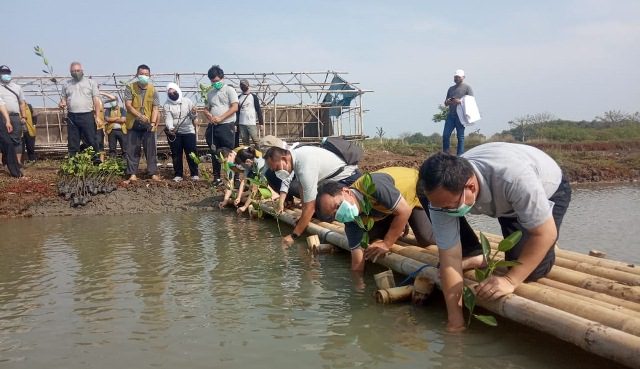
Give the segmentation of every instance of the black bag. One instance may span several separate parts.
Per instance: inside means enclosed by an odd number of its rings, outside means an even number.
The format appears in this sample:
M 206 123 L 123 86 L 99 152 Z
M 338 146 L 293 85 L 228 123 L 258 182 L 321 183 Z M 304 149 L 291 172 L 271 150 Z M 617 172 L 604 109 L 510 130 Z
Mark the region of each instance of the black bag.
M 332 152 L 345 161 L 347 165 L 357 165 L 363 155 L 363 151 L 357 144 L 338 137 L 327 137 L 321 142 L 321 147 L 328 150 Z
M 151 128 L 151 124 L 147 124 L 135 119 L 134 121 L 131 129 L 134 131 L 138 131 L 145 132 L 149 131 Z

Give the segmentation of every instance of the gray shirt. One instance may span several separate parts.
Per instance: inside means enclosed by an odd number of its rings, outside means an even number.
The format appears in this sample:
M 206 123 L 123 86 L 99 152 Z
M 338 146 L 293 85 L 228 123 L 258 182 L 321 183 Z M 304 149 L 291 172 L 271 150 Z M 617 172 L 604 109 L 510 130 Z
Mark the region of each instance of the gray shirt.
M 20 86 L 13 82 L 3 83 L 0 86 L 0 98 L 5 101 L 6 108 L 9 113 L 20 113 L 20 102 L 24 102 L 24 95 L 22 90 Z M 15 97 L 17 93 L 18 97 Z M 11 92 L 12 90 L 15 94 Z M 10 89 L 11 91 L 7 90 Z
M 461 85 L 454 85 L 449 88 L 445 99 L 453 98 L 460 99 L 466 95 L 474 96 L 472 89 L 470 86 L 464 83 L 459 84 Z M 449 108 L 449 115 L 457 115 L 456 110 L 452 104 Z
M 334 153 L 328 150 L 319 147 L 309 146 L 303 146 L 291 151 L 293 159 L 293 171 L 296 176 L 296 180 L 300 182 L 303 193 L 303 204 L 315 200 L 317 193 L 317 188 L 325 181 L 339 181 L 352 175 L 357 169 L 357 165 L 348 165 Z M 343 171 L 335 176 L 328 178 L 343 167 Z
M 548 200 L 557 190 L 562 179 L 562 172 L 557 163 L 543 151 L 528 145 L 495 142 L 477 146 L 461 155 L 471 163 L 479 183 L 479 193 L 475 203 L 470 212 L 474 214 L 482 214 L 494 217 L 514 217 L 526 229 L 532 229 L 544 223 L 552 214 L 553 202 Z M 450 248 L 460 243 L 458 219 L 437 211 L 430 211 L 432 224 L 438 247 L 444 249 Z
M 97 83 L 89 78 L 83 77 L 79 82 L 73 79 L 68 80 L 62 91 L 63 98 L 66 98 L 68 111 L 72 113 L 85 113 L 94 111 L 94 105 L 93 98 L 95 97 L 100 98 Z
M 229 110 L 233 103 L 238 103 L 238 96 L 234 88 L 226 84 L 219 90 L 212 88 L 207 94 L 206 106 L 213 116 L 220 116 Z M 236 116 L 233 114 L 220 123 L 222 124 L 231 123 L 235 122 Z

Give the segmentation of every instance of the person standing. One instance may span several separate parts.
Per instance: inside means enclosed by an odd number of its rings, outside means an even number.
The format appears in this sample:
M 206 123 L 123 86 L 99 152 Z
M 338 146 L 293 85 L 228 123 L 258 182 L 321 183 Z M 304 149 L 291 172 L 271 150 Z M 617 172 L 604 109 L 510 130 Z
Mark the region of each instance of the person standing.
M 248 80 L 244 79 L 240 81 L 240 87 L 243 93 L 237 97 L 239 106 L 238 117 L 239 138 L 243 145 L 250 145 L 250 139 L 256 147 L 259 143 L 258 127 L 256 125 L 256 117 L 259 125 L 263 127 L 264 123 L 260 102 L 256 94 L 250 92 L 250 86 Z
M 235 145 L 236 129 L 235 125 L 236 113 L 238 110 L 238 96 L 234 88 L 224 83 L 224 71 L 217 65 L 213 65 L 208 71 L 207 75 L 211 82 L 212 87 L 207 94 L 206 107 L 204 113 L 209 123 L 205 133 L 205 139 L 213 157 L 212 164 L 213 178 L 215 186 L 222 183 L 221 174 L 221 164 L 216 160 L 215 153 L 222 148 L 234 149 Z
M 117 146 L 120 145 L 122 156 L 126 158 L 126 110 L 118 104 L 118 100 L 117 96 L 104 93 L 102 95 L 106 97 L 105 106 L 104 119 L 106 123 L 104 130 L 108 137 L 108 153 L 109 157 L 114 158 L 117 156 Z
M 124 93 L 125 104 L 127 112 L 126 116 L 127 142 L 126 154 L 127 162 L 127 169 L 126 173 L 130 176 L 128 181 L 136 181 L 139 163 L 142 151 L 141 146 L 144 150 L 147 163 L 147 170 L 153 180 L 160 181 L 161 179 L 157 172 L 157 157 L 156 134 L 159 111 L 159 96 L 154 86 L 150 81 L 150 69 L 145 63 L 138 66 L 136 74 L 136 80 L 127 86 Z
M 169 144 L 171 148 L 174 172 L 175 176 L 173 180 L 177 182 L 183 181 L 183 151 L 186 156 L 192 180 L 196 181 L 199 180 L 198 171 L 198 166 L 190 156 L 191 153 L 196 152 L 196 138 L 194 116 L 195 118 L 195 106 L 192 100 L 183 97 L 180 87 L 174 83 L 167 84 L 167 100 L 163 107 L 165 115 L 165 127 Z
M 459 156 L 464 153 L 464 134 L 465 128 L 459 118 L 457 111 L 457 106 L 461 103 L 461 99 L 467 95 L 474 96 L 473 92 L 471 87 L 463 82 L 465 78 L 465 72 L 461 69 L 455 70 L 454 79 L 455 84 L 448 89 L 444 105 L 448 107 L 448 114 L 445 123 L 443 133 L 443 151 L 449 154 L 450 144 L 450 137 L 454 129 L 456 130 L 457 144 L 457 155 Z
M 557 240 L 561 223 L 571 201 L 571 188 L 557 163 L 543 151 L 527 145 L 496 142 L 478 145 L 460 157 L 441 152 L 429 157 L 420 167 L 417 188 L 418 193 L 427 196 L 429 203 L 428 207 L 439 254 L 441 282 L 448 313 L 448 329 L 454 331 L 463 330 L 465 326 L 461 303 L 464 262 L 469 266 L 479 267 L 483 260 L 481 255 L 464 260 L 461 251 L 460 229 L 458 225 L 458 219 L 468 213 L 487 215 L 498 219 L 504 238 L 517 231 L 522 231 L 522 237 L 514 247 L 505 253 L 505 260 L 519 262 L 502 276 L 494 275 L 479 283 L 476 293 L 479 298 L 493 300 L 511 293 L 523 282 L 534 281 L 547 275 L 555 262 L 554 246 Z
M 17 178 L 22 177 L 22 175 L 15 151 L 15 145 L 10 135 L 13 130 L 13 126 L 11 122 L 9 114 L 6 108 L 6 105 L 0 96 L 0 116 L 1 120 L 0 129 L 0 150 L 4 160 L 6 160 L 8 170 L 11 176 Z
M 25 114 L 26 105 L 23 92 L 20 86 L 13 82 L 10 68 L 3 64 L 0 68 L 0 97 L 4 102 L 7 111 L 8 111 L 10 122 L 13 128 L 9 135 L 10 140 L 13 142 L 14 147 L 13 151 L 15 154 L 19 163 L 21 162 L 23 126 L 25 122 L 26 112 Z M 3 158 L 3 163 L 8 164 L 7 158 Z
M 101 119 L 96 116 L 101 110 L 101 104 L 99 92 L 96 82 L 88 78 L 84 78 L 83 68 L 80 62 L 75 61 L 70 64 L 70 72 L 72 79 L 68 80 L 62 91 L 62 98 L 60 102 L 60 107 L 67 110 L 67 130 L 68 148 L 69 156 L 75 156 L 80 150 L 81 140 L 88 146 L 92 146 L 97 156 L 99 149 L 96 138 L 97 132 L 96 122 Z

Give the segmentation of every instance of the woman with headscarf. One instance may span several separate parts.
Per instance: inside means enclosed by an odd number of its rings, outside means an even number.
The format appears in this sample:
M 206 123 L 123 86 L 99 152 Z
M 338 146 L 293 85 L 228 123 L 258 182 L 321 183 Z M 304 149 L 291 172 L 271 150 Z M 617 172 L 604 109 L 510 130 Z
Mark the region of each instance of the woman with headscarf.
M 186 157 L 189 167 L 192 180 L 199 180 L 198 173 L 198 167 L 189 154 L 196 151 L 195 114 L 195 106 L 192 100 L 183 97 L 182 92 L 178 85 L 170 82 L 167 86 L 167 100 L 164 105 L 165 123 L 165 131 L 172 153 L 173 165 L 175 176 L 173 180 L 179 182 L 183 180 L 183 151 Z

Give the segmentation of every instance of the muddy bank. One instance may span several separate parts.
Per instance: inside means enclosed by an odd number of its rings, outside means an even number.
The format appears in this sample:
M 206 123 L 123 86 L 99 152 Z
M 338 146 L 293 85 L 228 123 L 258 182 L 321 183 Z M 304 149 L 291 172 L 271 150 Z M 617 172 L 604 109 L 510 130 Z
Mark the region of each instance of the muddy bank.
M 165 179 L 161 182 L 150 181 L 143 176 L 140 181 L 130 184 L 119 182 L 117 191 L 92 197 L 92 201 L 85 206 L 77 208 L 70 207 L 69 203 L 57 194 L 57 173 L 60 163 L 56 160 L 44 160 L 23 169 L 28 179 L 13 179 L 5 172 L 0 172 L 0 218 L 25 216 L 118 214 L 133 213 L 156 213 L 214 209 L 221 193 L 217 193 L 204 181 L 193 182 L 188 180 L 178 183 L 172 182 L 173 172 L 171 168 L 160 168 L 160 174 Z M 629 182 L 640 180 L 640 144 L 615 147 L 606 146 L 588 147 L 570 147 L 548 144 L 541 147 L 558 161 L 571 182 L 575 184 L 590 183 Z M 371 171 L 390 166 L 400 166 L 418 168 L 430 153 L 417 150 L 409 154 L 405 153 L 401 154 L 383 150 L 368 150 L 365 154 L 360 166 L 364 171 Z

